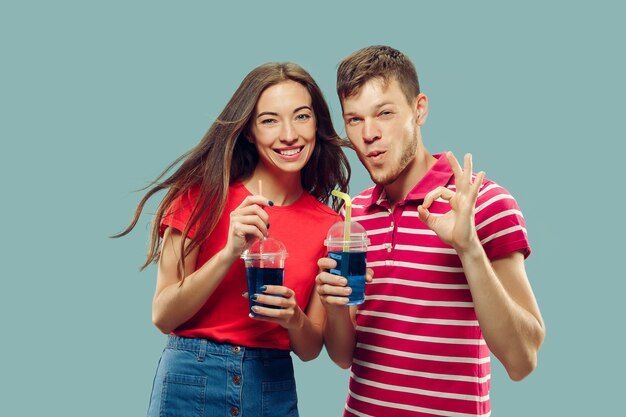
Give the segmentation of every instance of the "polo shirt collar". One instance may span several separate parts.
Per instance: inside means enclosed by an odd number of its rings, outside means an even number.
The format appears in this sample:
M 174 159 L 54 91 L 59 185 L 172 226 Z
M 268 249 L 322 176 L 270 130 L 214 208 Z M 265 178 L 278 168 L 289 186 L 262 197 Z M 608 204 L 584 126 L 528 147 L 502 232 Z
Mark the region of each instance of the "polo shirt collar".
M 445 153 L 432 155 L 438 159 L 426 174 L 407 195 L 402 201 L 398 202 L 398 205 L 404 205 L 407 201 L 422 200 L 425 198 L 426 194 L 439 186 L 447 186 L 453 176 L 453 172 Z M 371 197 L 366 204 L 367 208 L 377 205 L 387 201 L 383 185 L 376 185 L 373 190 Z

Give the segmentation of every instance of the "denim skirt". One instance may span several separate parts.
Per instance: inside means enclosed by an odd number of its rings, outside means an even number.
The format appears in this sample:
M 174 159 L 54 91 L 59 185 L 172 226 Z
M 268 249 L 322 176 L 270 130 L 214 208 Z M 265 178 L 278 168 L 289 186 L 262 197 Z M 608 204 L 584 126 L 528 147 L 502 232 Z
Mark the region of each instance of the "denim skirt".
M 149 417 L 298 417 L 296 390 L 293 367 L 290 352 L 285 350 L 255 348 L 219 343 L 204 339 L 179 337 L 170 335 L 166 346 L 160 359 L 153 385 L 148 412 Z

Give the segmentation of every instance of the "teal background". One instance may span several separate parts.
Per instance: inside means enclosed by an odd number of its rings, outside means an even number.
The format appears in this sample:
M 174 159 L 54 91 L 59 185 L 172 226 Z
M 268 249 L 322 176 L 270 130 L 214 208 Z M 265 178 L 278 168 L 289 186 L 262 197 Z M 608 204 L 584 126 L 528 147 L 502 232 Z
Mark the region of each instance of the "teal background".
M 197 143 L 247 72 L 263 62 L 289 59 L 310 70 L 327 96 L 339 131 L 343 133 L 334 85 L 337 63 L 350 52 L 371 44 L 389 44 L 405 52 L 416 63 L 422 87 L 430 99 L 430 115 L 423 132 L 429 151 L 473 152 L 476 168 L 513 192 L 525 215 L 533 249 L 526 267 L 547 325 L 547 335 L 536 372 L 520 383 L 512 383 L 494 360 L 491 398 L 495 416 L 572 416 L 615 415 L 622 412 L 626 368 L 624 358 L 624 177 L 623 173 L 625 93 L 624 8 L 617 2 L 480 2 L 364 1 L 305 2 L 113 1 L 0 2 L 0 171 L 1 177 L 0 416 L 145 416 L 153 374 L 166 338 L 151 325 L 150 308 L 155 279 L 155 267 L 139 272 L 147 246 L 149 215 L 144 215 L 133 235 L 116 241 L 107 237 L 125 226 L 140 196 L 135 190 L 148 184 L 170 161 Z M 341 415 L 349 373 L 332 365 L 324 351 L 317 361 L 296 365 L 301 417 Z M 352 154 L 354 173 L 351 190 L 354 194 L 369 184 L 369 178 Z

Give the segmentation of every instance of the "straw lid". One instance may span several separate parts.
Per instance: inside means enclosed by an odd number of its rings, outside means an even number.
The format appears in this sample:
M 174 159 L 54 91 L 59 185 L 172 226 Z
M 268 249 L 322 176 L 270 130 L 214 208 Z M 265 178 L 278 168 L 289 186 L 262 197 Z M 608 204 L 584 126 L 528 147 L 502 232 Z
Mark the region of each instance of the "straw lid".
M 245 260 L 253 260 L 275 258 L 286 258 L 288 255 L 285 245 L 279 240 L 271 237 L 268 237 L 261 240 L 257 239 L 254 240 L 251 246 L 242 253 L 241 258 Z
M 348 246 L 352 247 L 354 246 L 369 245 L 370 241 L 367 236 L 367 232 L 361 224 L 355 221 L 348 222 L 340 221 L 332 225 L 328 231 L 327 237 L 323 243 L 327 246 Z M 346 236 L 346 229 L 348 233 Z

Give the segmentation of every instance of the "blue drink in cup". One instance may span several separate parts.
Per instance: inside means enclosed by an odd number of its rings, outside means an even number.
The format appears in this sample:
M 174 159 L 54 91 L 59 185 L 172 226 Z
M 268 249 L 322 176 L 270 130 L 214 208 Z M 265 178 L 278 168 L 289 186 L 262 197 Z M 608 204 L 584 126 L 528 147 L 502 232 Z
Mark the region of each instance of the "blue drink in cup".
M 286 249 L 283 243 L 277 239 L 268 237 L 261 240 L 256 239 L 248 249 L 244 251 L 241 257 L 245 262 L 248 292 L 250 296 L 254 294 L 263 294 L 261 287 L 269 285 L 283 285 L 284 263 L 287 253 Z M 258 306 L 270 308 L 281 308 L 275 306 L 262 304 L 257 301 L 253 300 L 249 297 L 250 314 L 254 316 L 255 314 L 252 310 L 252 306 Z
M 247 284 L 249 294 L 263 294 L 261 287 L 269 285 L 277 285 L 282 286 L 283 282 L 284 268 L 271 268 L 249 267 L 246 268 Z M 278 308 L 280 307 L 262 304 L 249 298 L 250 309 L 256 305 L 271 308 Z M 251 309 L 250 313 L 254 314 Z
M 329 229 L 325 244 L 328 249 L 328 257 L 335 260 L 338 266 L 328 271 L 332 274 L 338 275 L 346 278 L 348 282 L 347 286 L 351 288 L 352 292 L 348 297 L 348 301 L 347 305 L 356 305 L 364 302 L 364 297 L 367 247 L 369 243 L 365 229 L 357 222 L 352 221 L 347 224 L 344 222 L 337 222 Z

